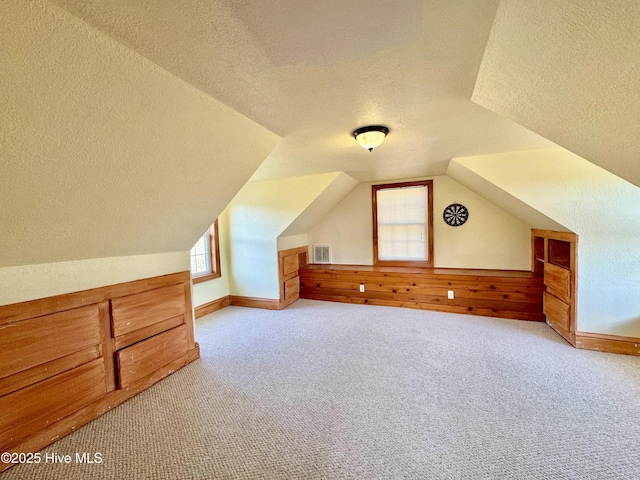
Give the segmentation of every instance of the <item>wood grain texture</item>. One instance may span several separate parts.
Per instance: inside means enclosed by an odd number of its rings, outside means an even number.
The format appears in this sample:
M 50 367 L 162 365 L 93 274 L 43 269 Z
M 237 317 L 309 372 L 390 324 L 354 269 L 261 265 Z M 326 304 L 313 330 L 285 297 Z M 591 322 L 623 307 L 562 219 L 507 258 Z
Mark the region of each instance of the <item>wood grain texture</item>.
M 205 304 L 195 307 L 195 318 L 197 319 L 205 315 L 212 313 L 225 307 L 229 305 L 229 295 Z
M 576 332 L 575 337 L 575 346 L 580 349 L 594 350 L 596 351 L 629 355 L 640 356 L 640 338 L 585 332 Z
M 199 349 L 193 338 L 193 318 L 191 304 L 191 286 L 189 272 L 175 274 L 0 307 L 0 441 L 0 446 L 9 451 L 36 451 L 123 401 L 199 356 Z M 131 358 L 138 372 L 128 369 L 130 377 L 123 376 L 126 386 L 117 390 L 116 345 L 121 347 L 128 342 L 140 342 L 128 348 L 138 347 L 138 355 Z M 182 331 L 179 342 L 170 337 L 160 346 L 152 340 L 177 324 Z M 116 343 L 114 325 L 118 326 L 121 333 Z M 112 317 L 113 305 L 120 318 L 115 321 Z M 2 464 L 0 471 L 11 466 Z M 127 316 L 132 323 L 123 323 Z
M 110 392 L 103 397 L 85 406 L 68 416 L 38 431 L 6 450 L 12 452 L 36 452 L 49 445 L 62 437 L 71 433 L 78 428 L 119 405 L 180 369 L 199 358 L 200 354 L 198 344 L 195 342 L 195 347 L 187 352 L 184 356 L 162 367 L 131 385 L 123 389 Z M 0 463 L 0 473 L 14 465 Z
M 544 283 L 548 290 L 556 296 L 563 299 L 568 302 L 571 297 L 571 276 L 570 271 L 549 263 L 545 263 L 544 268 Z
M 188 350 L 188 331 L 186 325 L 181 325 L 117 352 L 117 361 L 119 376 L 119 388 L 125 388 L 163 366 L 172 362 L 184 355 Z
M 88 306 L 35 318 L 5 324 L 0 327 L 0 377 L 6 377 L 27 369 L 35 367 L 93 346 L 101 345 L 101 336 L 98 304 Z
M 101 350 L 100 345 L 95 345 L 85 349 L 57 359 L 0 379 L 0 397 L 20 389 L 54 376 L 101 357 Z
M 169 285 L 180 283 L 190 282 L 190 271 L 182 272 L 107 286 L 57 296 L 0 306 L 0 325 L 30 318 L 80 307 L 90 304 L 96 304 L 111 299 L 139 293 Z
M 300 284 L 300 280 L 299 275 L 295 277 L 290 279 L 284 282 L 285 293 L 284 298 L 286 300 L 293 298 L 299 298 Z
M 254 308 L 260 308 L 272 310 L 277 310 L 281 309 L 280 301 L 276 299 L 269 299 L 253 297 L 235 296 L 229 296 L 229 304 L 233 306 L 238 306 Z
M 542 304 L 543 285 L 541 277 L 530 272 L 512 271 L 455 269 L 429 269 L 394 267 L 331 265 L 310 265 L 300 270 L 301 286 L 300 297 L 320 300 L 393 306 L 537 321 L 543 321 Z M 455 298 L 449 300 L 446 293 L 453 289 Z M 359 292 L 360 284 L 364 284 L 365 292 Z
M 179 316 L 158 322 L 124 335 L 119 336 L 114 339 L 115 346 L 115 350 L 120 350 L 140 341 L 153 336 L 157 334 L 171 329 L 177 326 L 184 324 L 184 315 L 179 315 Z
M 577 254 L 578 236 L 571 232 L 561 232 L 545 230 L 532 229 L 532 244 L 536 251 L 532 256 L 532 271 L 542 276 L 547 293 L 562 301 L 564 306 L 550 299 L 550 304 L 545 307 L 551 316 L 547 315 L 547 323 L 568 342 L 575 346 L 575 334 L 577 322 L 576 296 L 578 279 Z
M 297 254 L 293 254 L 283 257 L 283 262 L 282 271 L 283 275 L 288 275 L 292 273 L 297 273 L 299 267 L 298 262 L 299 259 Z
M 0 398 L 0 451 L 6 451 L 27 437 L 104 396 L 106 391 L 104 365 L 102 359 L 97 359 L 89 363 L 39 382 Z
M 543 297 L 543 312 L 546 316 L 547 322 L 551 325 L 562 329 L 568 331 L 570 330 L 570 312 L 571 306 L 548 292 L 544 292 Z
M 106 392 L 113 391 L 116 387 L 115 349 L 114 339 L 112 337 L 110 312 L 108 300 L 99 304 L 100 327 L 101 333 L 101 348 L 105 371 L 105 376 Z
M 112 327 L 114 336 L 120 336 L 165 320 L 185 314 L 185 293 L 183 284 L 176 284 L 133 295 L 117 298 L 111 300 Z
M 192 298 L 191 285 L 187 282 L 182 283 L 185 302 L 184 307 L 184 323 L 187 328 L 187 345 L 189 350 L 195 348 L 195 323 L 194 314 L 192 306 Z

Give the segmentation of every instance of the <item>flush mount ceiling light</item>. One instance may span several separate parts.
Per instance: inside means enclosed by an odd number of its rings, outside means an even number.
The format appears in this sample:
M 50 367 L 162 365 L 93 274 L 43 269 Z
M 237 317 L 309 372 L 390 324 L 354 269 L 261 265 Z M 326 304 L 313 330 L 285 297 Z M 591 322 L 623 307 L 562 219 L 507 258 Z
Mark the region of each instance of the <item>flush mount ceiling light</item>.
M 352 133 L 354 137 L 362 147 L 371 151 L 382 143 L 384 139 L 389 132 L 388 128 L 384 126 L 368 126 L 359 128 Z

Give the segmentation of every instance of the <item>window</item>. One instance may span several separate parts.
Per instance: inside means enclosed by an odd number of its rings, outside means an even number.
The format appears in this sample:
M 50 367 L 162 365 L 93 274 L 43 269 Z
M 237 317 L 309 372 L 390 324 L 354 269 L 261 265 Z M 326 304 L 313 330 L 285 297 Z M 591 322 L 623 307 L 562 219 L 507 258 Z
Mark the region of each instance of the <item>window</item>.
M 433 180 L 379 185 L 372 185 L 373 215 L 373 237 L 374 263 L 378 265 L 417 266 L 433 267 Z
M 219 247 L 218 236 L 218 222 L 216 220 L 206 233 L 198 241 L 191 250 L 191 272 L 194 284 L 220 277 L 221 276 Z

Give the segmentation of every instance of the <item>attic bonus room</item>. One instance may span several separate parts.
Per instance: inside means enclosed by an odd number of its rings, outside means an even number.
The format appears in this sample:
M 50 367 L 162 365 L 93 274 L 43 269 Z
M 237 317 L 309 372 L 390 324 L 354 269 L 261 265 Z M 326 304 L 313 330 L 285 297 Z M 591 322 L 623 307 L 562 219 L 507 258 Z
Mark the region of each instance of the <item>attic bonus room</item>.
M 0 5 L 0 479 L 173 478 L 223 479 L 528 478 L 628 479 L 640 477 L 640 5 L 633 0 L 399 0 L 395 1 L 193 0 L 4 0 Z

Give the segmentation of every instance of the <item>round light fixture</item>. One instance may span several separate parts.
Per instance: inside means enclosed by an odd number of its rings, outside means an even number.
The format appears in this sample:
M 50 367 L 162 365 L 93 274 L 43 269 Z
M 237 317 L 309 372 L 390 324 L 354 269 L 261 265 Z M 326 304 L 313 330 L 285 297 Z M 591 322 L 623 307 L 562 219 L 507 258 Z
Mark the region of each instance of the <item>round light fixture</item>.
M 384 139 L 389 132 L 388 128 L 384 126 L 368 126 L 359 128 L 352 133 L 354 137 L 362 147 L 371 151 L 382 143 Z

